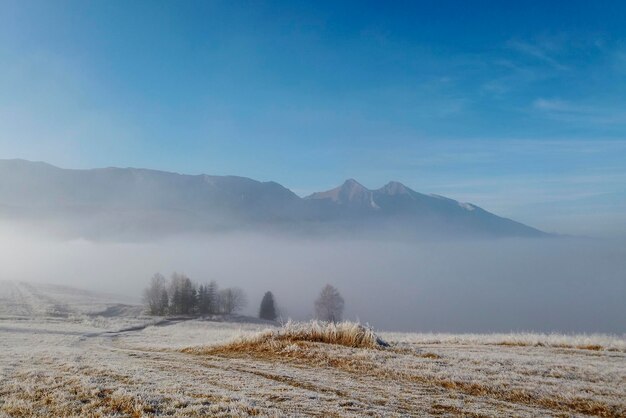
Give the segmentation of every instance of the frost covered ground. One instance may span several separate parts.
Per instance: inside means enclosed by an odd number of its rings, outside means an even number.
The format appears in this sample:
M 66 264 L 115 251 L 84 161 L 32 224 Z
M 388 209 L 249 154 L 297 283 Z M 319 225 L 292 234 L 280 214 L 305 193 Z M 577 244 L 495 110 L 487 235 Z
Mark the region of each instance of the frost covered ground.
M 139 309 L 106 301 L 101 296 L 57 288 L 2 282 L 0 289 L 0 416 L 311 416 L 456 416 L 626 416 L 626 341 L 621 337 L 520 334 L 504 335 L 469 335 L 380 333 L 391 346 L 384 348 L 357 348 L 305 341 L 284 341 L 268 347 L 252 344 L 241 350 L 227 344 L 238 336 L 252 336 L 269 325 L 249 323 L 196 320 L 160 321 L 140 316 Z

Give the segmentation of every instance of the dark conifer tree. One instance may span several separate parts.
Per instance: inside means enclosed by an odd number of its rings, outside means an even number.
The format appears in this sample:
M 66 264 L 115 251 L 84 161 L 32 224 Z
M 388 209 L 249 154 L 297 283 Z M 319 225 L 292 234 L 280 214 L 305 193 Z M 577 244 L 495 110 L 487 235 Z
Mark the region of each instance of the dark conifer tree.
M 262 319 L 271 320 L 275 320 L 277 316 L 276 311 L 274 299 L 272 292 L 269 291 L 265 293 L 260 306 L 259 317 Z

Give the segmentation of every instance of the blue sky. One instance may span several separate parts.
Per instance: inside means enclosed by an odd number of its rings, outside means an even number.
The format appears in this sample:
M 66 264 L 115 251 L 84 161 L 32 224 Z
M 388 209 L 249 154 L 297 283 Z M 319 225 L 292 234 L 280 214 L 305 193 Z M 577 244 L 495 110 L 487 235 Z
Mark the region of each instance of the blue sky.
M 504 2 L 424 1 L 402 2 L 270 2 L 14 1 L 0 0 L 0 158 L 40 159 L 63 167 L 136 166 L 190 173 L 234 174 L 279 182 L 302 195 L 329 188 L 352 176 L 373 189 L 394 178 L 421 192 L 444 194 L 550 231 L 601 236 L 626 236 L 626 2 Z

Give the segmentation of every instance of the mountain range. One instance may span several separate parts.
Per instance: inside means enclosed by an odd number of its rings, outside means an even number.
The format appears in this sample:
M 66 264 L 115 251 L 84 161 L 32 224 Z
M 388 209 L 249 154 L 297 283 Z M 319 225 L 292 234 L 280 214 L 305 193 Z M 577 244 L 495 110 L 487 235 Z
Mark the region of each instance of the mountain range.
M 419 193 L 400 183 L 393 181 L 378 189 L 370 190 L 351 178 L 332 190 L 314 193 L 302 198 L 276 182 L 262 182 L 239 176 L 187 175 L 146 169 L 124 168 L 105 168 L 80 170 L 59 168 L 46 163 L 21 160 L 0 160 L 0 219 L 56 226 L 72 235 L 94 238 L 121 238 L 130 239 L 186 233 L 212 233 L 217 231 L 252 230 L 314 235 L 420 238 L 459 237 L 537 237 L 549 235 L 536 229 L 491 213 L 477 206 L 436 195 Z

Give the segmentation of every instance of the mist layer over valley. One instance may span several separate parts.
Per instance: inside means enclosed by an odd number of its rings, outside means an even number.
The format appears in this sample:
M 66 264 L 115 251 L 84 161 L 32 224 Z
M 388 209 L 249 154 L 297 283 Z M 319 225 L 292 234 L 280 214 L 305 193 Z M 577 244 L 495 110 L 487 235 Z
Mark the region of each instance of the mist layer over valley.
M 419 242 L 334 239 L 297 239 L 274 235 L 237 233 L 181 236 L 144 242 L 99 242 L 81 239 L 63 239 L 15 224 L 3 223 L 0 229 L 0 262 L 4 279 L 61 284 L 120 294 L 139 301 L 142 290 L 153 273 L 183 272 L 198 282 L 216 281 L 225 286 L 238 286 L 245 290 L 250 300 L 246 313 L 255 315 L 263 293 L 269 289 L 274 293 L 283 318 L 308 319 L 313 315 L 313 302 L 323 284 L 332 283 L 340 290 L 346 301 L 345 317 L 369 323 L 378 329 L 435 332 L 502 332 L 515 331 L 624 333 L 626 313 L 623 297 L 626 292 L 626 245 L 622 242 L 558 238 L 470 240 Z

